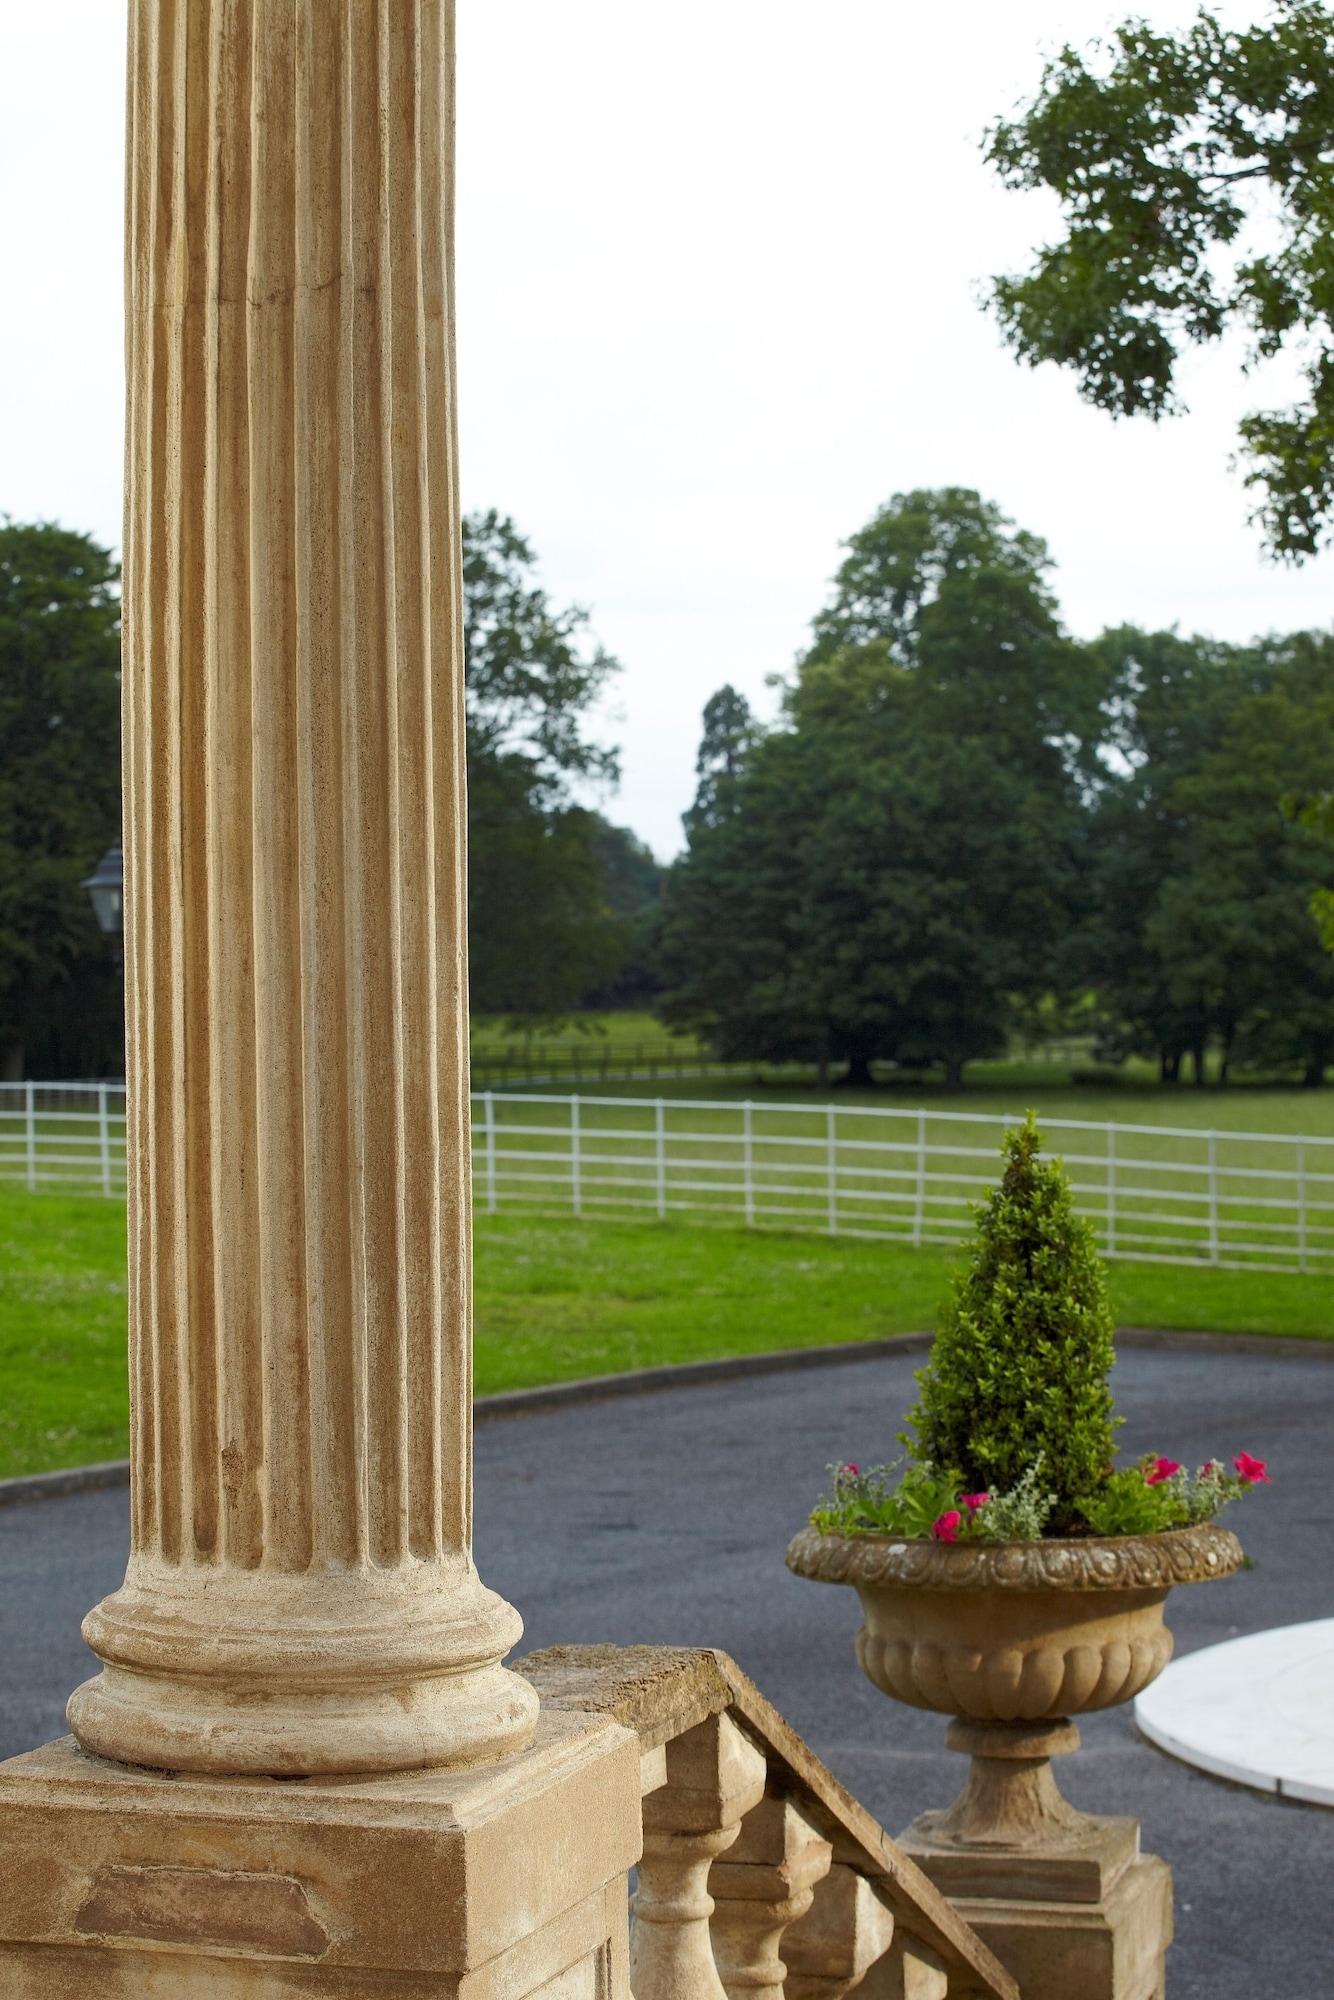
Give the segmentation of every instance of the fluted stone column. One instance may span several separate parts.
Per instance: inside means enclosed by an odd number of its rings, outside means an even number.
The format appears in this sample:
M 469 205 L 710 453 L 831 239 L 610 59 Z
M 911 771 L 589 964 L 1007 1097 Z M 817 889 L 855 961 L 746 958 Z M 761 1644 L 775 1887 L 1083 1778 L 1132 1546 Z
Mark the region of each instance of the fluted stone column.
M 133 1528 L 127 1579 L 83 1628 L 104 1668 L 71 1698 L 69 1722 L 84 1748 L 124 1763 L 236 1774 L 377 1771 L 486 1760 L 531 1738 L 536 1698 L 498 1663 L 520 1632 L 519 1617 L 478 1580 L 470 1555 L 470 1285 L 460 564 L 451 329 L 452 9 L 449 0 L 132 0 L 128 198 L 128 411 L 124 678 Z

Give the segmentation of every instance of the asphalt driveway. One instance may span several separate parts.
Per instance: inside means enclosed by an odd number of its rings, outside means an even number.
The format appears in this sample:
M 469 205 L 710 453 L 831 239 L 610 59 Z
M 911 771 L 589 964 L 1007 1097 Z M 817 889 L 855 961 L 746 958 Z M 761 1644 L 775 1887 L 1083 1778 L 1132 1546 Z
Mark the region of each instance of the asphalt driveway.
M 920 1357 L 906 1356 L 673 1390 L 486 1422 L 477 1431 L 477 1558 L 483 1577 L 522 1610 L 526 1648 L 561 1642 L 716 1644 L 728 1649 L 849 1788 L 892 1830 L 957 1792 L 964 1765 L 943 1749 L 944 1721 L 888 1703 L 861 1678 L 851 1652 L 858 1611 L 853 1593 L 794 1579 L 782 1565 L 783 1548 L 836 1457 L 867 1463 L 890 1455 Z M 1177 1942 L 1169 1959 L 1172 2000 L 1251 2000 L 1258 1989 L 1300 2000 L 1334 1997 L 1334 1811 L 1271 1800 L 1196 1773 L 1145 1745 L 1122 1710 L 1085 1720 L 1083 1752 L 1062 1764 L 1059 1781 L 1077 1806 L 1139 1816 L 1146 1847 L 1167 1857 L 1177 1873 Z M 1180 1652 L 1253 1630 L 1334 1615 L 1334 1355 L 1127 1350 L 1115 1375 L 1128 1452 L 1152 1448 L 1192 1462 L 1244 1448 L 1270 1460 L 1275 1484 L 1232 1513 L 1256 1567 L 1227 1582 L 1178 1591 L 1170 1613 Z M 102 1491 L 0 1510 L 0 1755 L 60 1734 L 65 1695 L 92 1667 L 77 1634 L 82 1611 L 120 1580 L 127 1537 L 126 1494 Z

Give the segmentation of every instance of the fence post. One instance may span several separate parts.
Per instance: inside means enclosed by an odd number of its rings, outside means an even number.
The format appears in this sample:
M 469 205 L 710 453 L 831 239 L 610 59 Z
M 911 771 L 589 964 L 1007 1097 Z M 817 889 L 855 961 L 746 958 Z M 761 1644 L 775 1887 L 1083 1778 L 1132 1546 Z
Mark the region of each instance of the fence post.
M 922 1108 L 917 1115 L 916 1184 L 912 1241 L 915 1247 L 921 1247 L 924 1233 L 926 1194 L 926 1172 L 927 1148 L 926 1112 Z
M 753 1106 L 749 1099 L 743 1103 L 743 1186 L 745 1223 L 749 1226 L 755 1222 L 755 1208 L 753 1170 L 753 1131 L 752 1118 Z
M 571 1173 L 571 1185 L 573 1213 L 577 1217 L 582 1217 L 582 1197 L 580 1143 L 580 1099 L 576 1093 L 570 1096 L 570 1123 L 572 1152 Z
M 108 1086 L 103 1080 L 98 1086 L 99 1141 L 102 1185 L 103 1195 L 109 1197 L 112 1192 Z
M 1305 1274 L 1308 1268 L 1307 1249 L 1306 1155 L 1305 1141 L 1299 1138 L 1296 1142 L 1297 1193 L 1298 1222 L 1297 1226 L 1299 1270 Z
M 1208 1145 L 1209 1262 L 1217 1264 L 1220 1258 L 1217 1152 L 1217 1131 L 1212 1129 L 1207 1134 Z
M 655 1107 L 655 1133 L 657 1212 L 659 1219 L 666 1219 L 667 1213 L 665 1101 L 659 1097 Z
M 27 1186 L 30 1191 L 36 1191 L 38 1185 L 37 1168 L 37 1136 L 35 1110 L 35 1086 L 31 1080 L 25 1084 L 25 1102 Z
M 1106 1209 L 1107 1255 L 1116 1254 L 1116 1125 L 1110 1121 L 1107 1126 L 1107 1202 Z
M 485 1180 L 487 1213 L 496 1213 L 498 1199 L 497 1180 L 495 1111 L 494 1093 L 489 1088 L 484 1094 L 485 1132 Z
M 828 1229 L 831 1234 L 838 1234 L 837 1191 L 837 1172 L 838 1168 L 836 1122 L 836 1108 L 831 1102 L 826 1111 L 827 1130 L 828 1212 Z

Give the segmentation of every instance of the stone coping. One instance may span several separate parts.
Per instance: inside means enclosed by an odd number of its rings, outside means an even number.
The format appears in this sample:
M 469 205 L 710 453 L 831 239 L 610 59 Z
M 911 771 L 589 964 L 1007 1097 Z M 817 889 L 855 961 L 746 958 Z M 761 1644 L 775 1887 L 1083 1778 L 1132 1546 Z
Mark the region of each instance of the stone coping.
M 866 1340 L 748 1354 L 694 1362 L 670 1364 L 492 1394 L 474 1399 L 475 1424 L 593 1402 L 748 1377 L 859 1363 L 898 1354 L 926 1353 L 934 1336 L 926 1332 L 910 1332 Z M 1334 1341 L 1314 1336 L 1271 1336 L 1128 1327 L 1117 1330 L 1116 1342 L 1127 1347 L 1207 1353 L 1242 1353 L 1288 1358 L 1324 1357 L 1334 1364 Z M 129 1484 L 129 1460 L 125 1458 L 0 1480 L 0 1507 L 94 1490 L 112 1489 Z

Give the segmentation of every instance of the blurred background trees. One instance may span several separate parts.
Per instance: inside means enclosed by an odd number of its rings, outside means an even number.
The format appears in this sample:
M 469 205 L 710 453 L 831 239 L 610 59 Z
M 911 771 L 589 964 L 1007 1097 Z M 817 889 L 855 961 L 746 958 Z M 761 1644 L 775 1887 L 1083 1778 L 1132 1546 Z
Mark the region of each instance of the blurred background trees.
M 1045 545 L 969 488 L 897 494 L 855 535 L 769 724 L 728 684 L 706 704 L 684 854 L 669 868 L 589 801 L 615 778 L 615 751 L 596 737 L 597 706 L 616 670 L 579 608 L 553 608 L 519 530 L 494 512 L 465 523 L 473 1009 L 530 1028 L 585 1009 L 657 1009 L 731 1059 L 808 1064 L 824 1080 L 868 1085 L 880 1064 L 962 1080 L 968 1064 L 1072 1022 L 1105 1062 L 1149 1057 L 1167 1083 L 1257 1070 L 1317 1083 L 1334 1063 L 1334 962 L 1320 929 L 1334 903 L 1334 632 L 1299 633 L 1240 645 L 1124 626 L 1078 642 L 1061 625 Z M 108 552 L 64 528 L 0 526 L 0 1058 L 10 1075 L 114 1074 L 121 1044 L 118 970 L 81 885 L 119 829 L 118 572 Z
M 720 1054 L 811 1062 L 865 1085 L 873 1062 L 940 1069 L 956 1084 L 969 1061 L 999 1053 L 1045 1014 L 1092 1022 L 1103 1057 L 1152 1056 L 1164 1080 L 1204 1079 L 1210 1050 L 1224 1082 L 1238 1063 L 1319 1081 L 1334 1058 L 1334 968 L 1316 919 L 1334 888 L 1334 849 L 1290 799 L 1322 801 L 1334 792 L 1334 634 L 1299 634 L 1243 646 L 1123 627 L 1082 645 L 1063 632 L 1048 585 L 1046 549 L 973 492 L 949 489 L 898 495 L 855 537 L 772 729 L 759 730 L 731 688 L 707 707 L 697 800 L 685 817 L 688 847 L 669 877 L 662 928 L 665 1017 L 711 1036 Z

